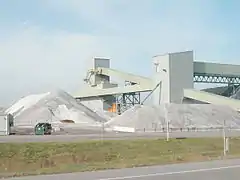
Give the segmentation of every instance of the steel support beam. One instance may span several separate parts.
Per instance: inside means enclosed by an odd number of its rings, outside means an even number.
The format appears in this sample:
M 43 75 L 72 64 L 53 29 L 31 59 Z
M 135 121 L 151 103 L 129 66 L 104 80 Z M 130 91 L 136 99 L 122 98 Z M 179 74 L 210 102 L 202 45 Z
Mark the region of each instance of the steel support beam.
M 212 83 L 223 84 L 233 84 L 231 85 L 236 84 L 234 85 L 240 84 L 240 77 L 238 76 L 224 76 L 217 74 L 208 74 L 194 73 L 194 75 L 193 79 L 195 83 L 210 83 L 214 84 Z
M 122 114 L 123 112 L 137 104 L 138 104 L 142 103 L 139 101 L 141 101 L 140 96 L 140 92 L 133 92 L 131 93 L 126 93 L 118 95 L 116 95 L 117 112 L 118 114 Z M 125 81 L 125 86 L 130 86 L 135 84 L 136 83 L 128 82 L 130 81 Z
M 226 84 L 228 87 L 225 91 L 220 94 L 218 94 L 224 96 L 229 97 L 235 93 L 237 88 L 240 86 L 240 77 L 238 76 L 229 76 L 217 74 L 210 74 L 198 73 L 194 73 L 193 81 L 196 83 L 203 83 L 220 84 Z

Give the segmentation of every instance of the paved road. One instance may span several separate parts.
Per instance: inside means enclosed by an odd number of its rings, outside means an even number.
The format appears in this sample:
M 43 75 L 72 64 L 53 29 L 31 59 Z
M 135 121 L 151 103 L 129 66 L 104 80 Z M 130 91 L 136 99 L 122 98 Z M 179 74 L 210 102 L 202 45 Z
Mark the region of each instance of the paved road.
M 167 180 L 194 180 L 192 179 L 199 180 L 225 180 L 229 179 L 234 180 L 239 180 L 240 174 L 240 159 L 235 160 L 215 161 L 209 162 L 195 163 L 185 164 L 181 164 L 162 166 L 145 167 L 128 169 L 116 170 L 112 170 L 97 172 L 75 173 L 69 174 L 55 175 L 41 176 L 18 178 L 10 178 L 17 180 L 57 180 L 61 179 L 74 180 L 126 180 L 130 179 L 133 180 L 158 180 L 162 179 Z
M 155 132 L 151 133 L 144 132 L 140 133 L 108 133 L 100 134 L 102 133 L 94 134 L 81 134 L 75 135 L 77 134 L 71 135 L 57 135 L 45 136 L 23 135 L 1 136 L 0 137 L 0 143 L 15 142 L 21 143 L 26 142 L 74 142 L 84 140 L 93 140 L 106 139 L 110 140 L 119 139 L 128 139 L 149 138 L 164 138 L 166 137 L 166 133 L 161 133 Z M 171 132 L 170 137 L 174 138 L 185 137 L 222 137 L 222 132 L 220 131 L 218 132 L 178 132 L 172 133 Z M 240 137 L 240 131 L 233 131 L 226 134 L 230 137 Z

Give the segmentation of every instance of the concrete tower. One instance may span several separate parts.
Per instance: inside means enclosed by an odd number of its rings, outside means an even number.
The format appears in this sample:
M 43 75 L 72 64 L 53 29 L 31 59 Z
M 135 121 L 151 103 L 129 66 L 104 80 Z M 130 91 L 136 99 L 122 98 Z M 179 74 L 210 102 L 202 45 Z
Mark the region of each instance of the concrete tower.
M 192 89 L 194 84 L 193 81 L 193 51 L 185 51 L 187 52 L 170 53 L 163 55 L 154 56 L 153 58 L 154 68 L 154 73 L 153 78 L 156 84 L 160 82 L 161 82 L 160 86 L 159 87 L 153 94 L 153 103 L 154 105 L 158 105 L 162 103 L 181 103 L 183 99 L 183 89 L 188 88 L 188 89 Z

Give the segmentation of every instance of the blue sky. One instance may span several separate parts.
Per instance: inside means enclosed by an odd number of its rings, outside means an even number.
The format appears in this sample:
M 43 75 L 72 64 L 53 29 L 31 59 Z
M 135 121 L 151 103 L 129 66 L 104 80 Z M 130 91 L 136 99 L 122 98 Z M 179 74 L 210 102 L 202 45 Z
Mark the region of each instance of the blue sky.
M 205 61 L 240 64 L 239 42 L 240 38 L 240 19 L 240 1 L 201 0 L 97 0 L 0 0 L 0 57 L 1 61 L 0 74 L 0 79 L 3 85 L 0 90 L 2 95 L 0 96 L 1 104 L 8 104 L 22 96 L 32 93 L 37 93 L 47 91 L 52 88 L 59 87 L 72 93 L 81 87 L 86 67 L 90 65 L 90 59 L 95 56 L 108 57 L 112 59 L 112 67 L 123 70 L 147 76 L 151 76 L 151 68 L 152 56 L 168 52 L 194 50 L 196 59 Z

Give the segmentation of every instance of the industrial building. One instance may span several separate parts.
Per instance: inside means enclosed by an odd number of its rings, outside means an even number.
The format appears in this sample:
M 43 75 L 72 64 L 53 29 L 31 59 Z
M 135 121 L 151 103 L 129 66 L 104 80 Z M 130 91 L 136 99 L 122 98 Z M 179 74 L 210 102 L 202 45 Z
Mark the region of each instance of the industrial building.
M 194 51 L 186 51 L 184 52 L 170 53 L 154 56 L 152 60 L 152 65 L 153 77 L 145 77 L 117 70 L 110 67 L 110 59 L 98 58 L 93 58 L 93 64 L 92 69 L 89 69 L 84 80 L 87 85 L 85 88 L 75 94 L 75 98 L 81 102 L 99 100 L 101 101 L 103 110 L 106 110 L 120 114 L 132 106 L 144 103 L 147 98 L 152 98 L 152 105 L 158 105 L 162 103 L 205 103 L 223 105 L 227 105 L 236 110 L 240 110 L 240 101 L 236 99 L 230 98 L 235 93 L 239 90 L 240 84 L 240 65 L 223 64 L 202 62 L 194 60 Z M 212 83 L 223 84 L 226 86 L 203 90 L 198 90 L 194 89 L 194 83 Z M 111 77 L 117 77 L 122 79 L 124 83 L 124 86 L 120 86 L 119 84 L 111 83 Z M 148 92 L 149 94 L 145 99 L 141 100 L 141 92 Z
M 240 65 L 235 65 L 211 63 L 202 62 L 194 60 L 194 55 L 193 51 L 188 51 L 184 52 L 169 53 L 152 57 L 152 77 L 146 77 L 120 71 L 109 66 L 111 59 L 101 58 L 92 58 L 92 67 L 88 70 L 84 79 L 86 85 L 73 96 L 61 90 L 26 96 L 8 108 L 1 114 L 0 135 L 10 135 L 18 130 L 22 132 L 22 127 L 35 127 L 36 124 L 50 122 L 59 129 L 62 128 L 76 127 L 84 131 L 95 131 L 99 132 L 103 125 L 110 131 L 125 132 L 131 132 L 146 131 L 151 132 L 164 129 L 169 121 L 172 128 L 178 129 L 191 128 L 220 128 L 227 119 L 227 126 L 230 128 L 240 129 L 239 115 L 240 109 Z M 194 88 L 194 83 L 208 83 L 223 84 L 219 87 L 211 88 L 200 90 Z M 75 123 L 70 125 L 61 122 L 65 120 L 70 120 Z M 123 80 L 117 83 L 113 83 L 115 78 Z M 152 106 L 146 105 L 147 100 Z

